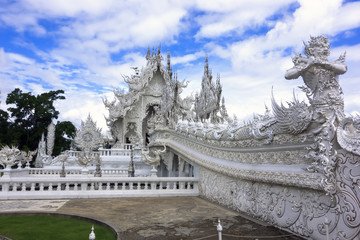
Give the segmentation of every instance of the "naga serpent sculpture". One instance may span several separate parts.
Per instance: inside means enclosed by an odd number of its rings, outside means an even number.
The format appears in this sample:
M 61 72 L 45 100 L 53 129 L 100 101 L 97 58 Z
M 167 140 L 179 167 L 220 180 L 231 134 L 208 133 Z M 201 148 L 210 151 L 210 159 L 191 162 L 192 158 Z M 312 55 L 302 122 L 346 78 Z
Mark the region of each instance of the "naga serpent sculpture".
M 166 152 L 166 147 L 167 146 L 163 145 L 164 149 L 162 150 L 158 149 L 154 150 L 151 150 L 154 156 L 155 155 L 154 157 L 150 157 L 149 152 L 151 152 L 148 150 L 142 151 L 142 155 L 144 156 L 144 162 L 149 165 L 154 166 L 158 166 L 160 163 L 161 158 L 160 155 Z

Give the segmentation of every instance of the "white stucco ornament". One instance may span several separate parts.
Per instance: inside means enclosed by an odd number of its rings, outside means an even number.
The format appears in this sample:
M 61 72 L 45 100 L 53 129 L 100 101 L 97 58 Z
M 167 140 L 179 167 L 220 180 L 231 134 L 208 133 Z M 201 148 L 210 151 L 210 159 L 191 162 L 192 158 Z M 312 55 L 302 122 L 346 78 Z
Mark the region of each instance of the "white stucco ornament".
M 96 123 L 94 122 L 89 114 L 87 119 L 86 122 L 81 121 L 81 127 L 77 132 L 74 140 L 77 147 L 78 146 L 83 152 L 87 153 L 91 152 L 93 150 L 97 149 L 102 145 L 103 141 L 101 134 L 101 129 L 96 128 Z

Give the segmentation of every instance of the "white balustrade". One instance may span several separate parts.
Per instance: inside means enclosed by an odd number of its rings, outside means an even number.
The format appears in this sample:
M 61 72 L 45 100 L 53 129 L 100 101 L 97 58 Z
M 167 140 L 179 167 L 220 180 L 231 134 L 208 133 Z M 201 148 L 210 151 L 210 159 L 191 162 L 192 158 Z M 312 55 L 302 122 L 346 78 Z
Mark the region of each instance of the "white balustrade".
M 131 152 L 131 150 L 129 149 L 99 149 L 99 153 L 101 157 L 114 156 L 130 156 Z
M 30 175 L 33 176 L 40 176 L 49 177 L 53 176 L 55 177 L 59 176 L 61 172 L 61 168 L 21 168 L 23 169 L 18 169 L 4 170 L 0 170 L 0 174 L 3 172 L 7 172 L 7 174 L 13 178 L 14 177 L 25 177 Z M 114 175 L 121 176 L 128 175 L 128 169 L 112 169 L 114 168 L 109 169 L 103 168 L 102 170 L 101 168 L 102 175 Z M 65 170 L 66 175 L 82 175 L 83 173 L 81 168 L 77 168 L 67 167 Z M 95 168 L 93 167 L 89 169 L 89 175 L 93 175 L 95 172 Z
M 74 176 L 63 178 L 41 178 L 33 176 L 19 178 L 0 178 L 0 199 L 48 199 L 71 198 L 105 198 L 128 197 L 155 197 L 164 196 L 199 196 L 198 183 L 199 178 L 181 177 L 136 177 L 132 178 L 126 177 L 101 177 L 101 178 L 86 176 Z
M 91 154 L 98 154 L 102 157 L 111 156 L 130 156 L 131 148 L 130 149 L 127 145 L 126 148 L 122 149 L 99 149 L 98 152 L 94 152 Z M 81 152 L 81 151 L 68 151 L 69 157 L 78 157 Z
M 123 148 L 121 148 L 106 149 L 100 148 L 99 150 L 99 154 L 101 157 L 114 156 L 130 156 L 132 147 L 132 144 L 123 144 Z

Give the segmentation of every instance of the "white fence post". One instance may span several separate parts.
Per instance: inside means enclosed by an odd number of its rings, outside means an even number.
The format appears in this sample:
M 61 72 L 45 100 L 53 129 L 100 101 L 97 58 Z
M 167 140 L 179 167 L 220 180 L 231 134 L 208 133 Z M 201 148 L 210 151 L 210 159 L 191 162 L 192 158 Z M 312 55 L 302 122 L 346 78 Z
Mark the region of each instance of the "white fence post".
M 218 240 L 222 240 L 222 231 L 223 229 L 220 223 L 220 217 L 218 220 L 217 230 L 218 232 Z
M 89 235 L 89 240 L 95 240 L 96 237 L 94 231 L 94 227 L 92 224 L 91 233 Z

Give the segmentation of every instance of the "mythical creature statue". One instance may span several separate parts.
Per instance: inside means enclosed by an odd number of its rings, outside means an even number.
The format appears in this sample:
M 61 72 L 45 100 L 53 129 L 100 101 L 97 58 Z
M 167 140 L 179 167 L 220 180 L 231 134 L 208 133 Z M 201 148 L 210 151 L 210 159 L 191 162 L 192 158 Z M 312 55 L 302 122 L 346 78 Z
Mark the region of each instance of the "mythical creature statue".
M 277 122 L 276 127 L 277 132 L 295 135 L 301 133 L 307 129 L 312 119 L 312 111 L 310 107 L 303 101 L 301 102 L 296 98 L 294 93 L 292 102 L 288 102 L 288 107 L 285 107 L 281 102 L 280 106 L 276 103 L 272 92 L 272 106 L 273 112 Z
M 17 147 L 13 146 L 12 147 L 6 146 L 4 146 L 0 151 L 0 165 L 4 168 L 10 168 L 14 165 L 20 163 L 24 164 L 24 163 L 32 161 L 33 156 L 37 153 L 37 150 L 33 151 L 26 152 L 24 151 L 20 151 Z
M 160 155 L 166 152 L 166 147 L 167 146 L 163 145 L 164 149 L 162 150 L 159 149 L 151 150 L 152 154 L 153 152 L 154 157 L 151 157 L 150 154 L 150 150 L 142 150 L 142 154 L 144 158 L 144 161 L 145 163 L 154 167 L 154 166 L 158 166 L 160 163 L 161 158 Z
M 266 110 L 264 115 L 258 114 L 254 114 L 253 120 L 251 121 L 249 126 L 250 130 L 250 135 L 256 139 L 265 139 L 265 144 L 267 144 L 271 143 L 274 137 L 274 134 L 273 129 L 270 128 L 270 126 L 275 125 L 277 121 L 275 117 L 270 114 L 270 110 L 266 107 Z
M 77 160 L 80 166 L 82 166 L 86 168 L 89 164 L 91 162 L 95 159 L 94 158 L 91 154 L 89 155 L 83 151 L 81 152 L 80 152 L 78 157 Z
M 105 106 L 109 111 L 109 117 L 105 117 L 106 121 L 107 121 L 107 125 L 111 127 L 114 122 L 119 118 L 123 118 L 126 114 L 132 108 L 134 103 L 138 97 L 138 94 L 134 93 L 130 93 L 126 94 L 122 91 L 115 87 L 114 91 L 115 99 L 111 102 L 109 101 L 105 98 L 103 98 L 103 102 Z
M 37 149 L 33 151 L 24 152 L 26 151 L 21 151 L 21 155 L 19 156 L 21 156 L 20 160 L 22 164 L 31 162 L 32 160 L 33 162 L 33 155 L 34 157 L 37 153 Z
M 11 167 L 19 162 L 21 158 L 21 151 L 17 148 L 14 146 L 10 147 L 8 146 L 4 146 L 0 151 L 0 165 L 4 167 L 5 168 L 11 168 Z
M 301 54 L 297 55 L 293 58 L 294 67 L 288 70 L 285 75 L 285 79 L 294 79 L 300 76 L 304 79 L 305 86 L 300 87 L 306 94 L 310 103 L 313 114 L 311 119 L 313 123 L 310 132 L 310 136 L 312 135 L 314 140 L 314 144 L 308 148 L 308 152 L 304 157 L 313 160 L 312 165 L 308 167 L 308 171 L 315 172 L 313 171 L 322 172 L 325 176 L 322 182 L 325 191 L 332 196 L 336 193 L 335 169 L 336 165 L 336 156 L 337 152 L 334 146 L 336 131 L 336 126 L 344 119 L 344 108 L 343 93 L 338 80 L 338 76 L 345 73 L 348 67 L 344 64 L 345 58 L 345 53 L 340 56 L 335 62 L 329 62 L 327 58 L 330 53 L 329 49 L 330 47 L 327 37 L 322 36 L 312 37 L 308 45 L 304 43 L 306 57 L 301 56 Z
M 285 75 L 286 80 L 295 79 L 301 76 L 303 79 L 306 86 L 300 87 L 307 95 L 310 103 L 314 109 L 314 112 L 317 112 L 324 116 L 327 120 L 331 119 L 334 113 L 339 121 L 344 117 L 344 110 L 343 93 L 338 80 L 338 76 L 345 73 L 347 71 L 347 67 L 344 63 L 345 59 L 345 53 L 338 58 L 335 62 L 329 62 L 327 58 L 330 53 L 329 48 L 331 47 L 326 36 L 319 36 L 317 37 L 312 37 L 308 45 L 304 43 L 306 57 L 304 57 L 300 54 L 293 57 L 294 67 L 288 70 Z
M 63 152 L 59 155 L 53 159 L 52 163 L 54 163 L 59 162 L 64 163 L 68 160 L 69 156 L 69 150 L 65 150 L 67 151 Z

